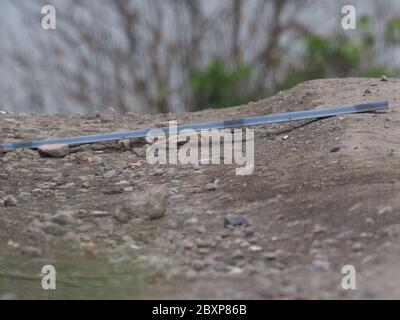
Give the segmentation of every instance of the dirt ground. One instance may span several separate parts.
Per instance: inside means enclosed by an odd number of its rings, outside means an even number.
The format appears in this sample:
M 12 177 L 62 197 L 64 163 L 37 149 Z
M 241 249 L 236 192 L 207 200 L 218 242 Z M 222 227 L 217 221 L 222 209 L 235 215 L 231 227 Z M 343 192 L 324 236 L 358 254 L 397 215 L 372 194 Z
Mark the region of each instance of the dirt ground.
M 171 120 L 186 123 L 240 117 L 372 101 L 389 100 L 390 111 L 347 115 L 307 123 L 297 122 L 255 127 L 255 169 L 251 176 L 236 176 L 233 165 L 149 165 L 144 156 L 147 147 L 139 142 L 130 144 L 112 143 L 71 148 L 71 153 L 63 158 L 46 158 L 31 150 L 16 151 L 0 155 L 0 286 L 0 298 L 50 298 L 25 285 L 26 281 L 34 282 L 40 269 L 20 268 L 12 263 L 16 261 L 34 265 L 53 263 L 56 267 L 68 261 L 76 273 L 85 267 L 83 278 L 99 273 L 97 267 L 103 260 L 112 267 L 110 271 L 101 271 L 95 286 L 83 297 L 242 299 L 369 299 L 400 297 L 400 210 L 400 114 L 400 80 L 348 78 L 310 81 L 261 101 L 238 107 L 192 113 L 162 115 L 116 114 L 110 110 L 90 115 L 33 115 L 4 112 L 0 113 L 0 142 L 7 142 L 161 126 Z M 135 207 L 135 199 L 150 197 L 157 205 L 165 195 L 167 199 L 164 216 L 152 219 L 137 215 L 130 219 L 120 218 L 125 202 Z M 109 282 L 122 275 L 127 276 L 126 266 L 137 266 L 138 276 L 132 279 L 138 289 L 133 293 Z M 343 290 L 341 269 L 344 265 L 353 265 L 357 272 L 357 290 Z M 238 215 L 248 221 L 249 226 L 223 226 L 227 215 Z M 75 284 L 76 291 L 57 292 L 64 298 L 82 297 L 85 283 Z M 152 191 L 163 185 L 164 191 Z M 123 281 L 128 288 L 133 283 Z M 96 267 L 87 267 L 92 261 Z M 73 273 L 67 276 L 72 282 Z

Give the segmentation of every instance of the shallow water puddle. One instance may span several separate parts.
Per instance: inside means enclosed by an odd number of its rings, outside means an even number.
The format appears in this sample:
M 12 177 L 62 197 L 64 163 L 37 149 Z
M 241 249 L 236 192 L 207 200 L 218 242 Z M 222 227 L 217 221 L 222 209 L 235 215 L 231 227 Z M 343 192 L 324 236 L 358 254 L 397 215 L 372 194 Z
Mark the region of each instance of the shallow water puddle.
M 108 262 L 104 259 L 100 258 L 93 258 L 89 259 L 79 258 L 50 259 L 26 257 L 27 256 L 5 256 L 0 255 L 0 299 L 135 299 L 140 298 L 141 294 L 151 280 L 151 277 L 145 275 L 143 271 L 131 262 L 127 261 L 117 264 Z M 43 290 L 42 285 L 43 276 L 41 273 L 43 265 L 53 265 L 56 271 L 56 290 Z

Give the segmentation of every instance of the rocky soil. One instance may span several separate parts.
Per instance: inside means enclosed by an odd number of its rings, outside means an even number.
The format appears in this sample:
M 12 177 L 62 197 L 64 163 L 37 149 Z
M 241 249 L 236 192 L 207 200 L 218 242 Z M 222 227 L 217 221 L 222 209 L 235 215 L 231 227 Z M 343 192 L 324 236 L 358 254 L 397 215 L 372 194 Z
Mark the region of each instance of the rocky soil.
M 184 123 L 223 119 L 371 101 L 389 100 L 390 111 L 348 115 L 311 122 L 289 123 L 255 127 L 255 170 L 251 176 L 236 176 L 234 165 L 151 165 L 145 160 L 146 142 L 142 140 L 116 142 L 75 147 L 55 156 L 34 150 L 15 151 L 0 155 L 0 298 L 34 297 L 36 293 L 27 294 L 25 281 L 35 281 L 38 270 L 9 268 L 13 261 L 43 264 L 52 263 L 57 267 L 67 260 L 77 272 L 89 261 L 105 261 L 113 267 L 104 275 L 113 280 L 121 276 L 119 266 L 136 266 L 139 276 L 132 280 L 139 289 L 133 293 L 114 285 L 108 296 L 130 298 L 280 299 L 385 298 L 399 297 L 400 197 L 400 80 L 350 78 L 312 81 L 304 83 L 267 99 L 239 107 L 191 113 L 161 115 L 117 114 L 110 108 L 100 114 L 80 115 L 39 115 L 15 114 L 5 111 L 0 112 L 0 143 L 162 126 L 173 120 Z M 351 264 L 357 269 L 357 290 L 346 291 L 341 288 L 342 266 Z M 85 297 L 103 297 L 98 293 L 109 289 L 109 281 L 99 279 L 96 289 L 87 293 Z M 84 290 L 84 284 L 78 284 L 77 292 Z M 61 293 L 61 297 L 72 298 L 76 296 Z M 90 275 L 90 268 L 85 267 L 85 274 Z

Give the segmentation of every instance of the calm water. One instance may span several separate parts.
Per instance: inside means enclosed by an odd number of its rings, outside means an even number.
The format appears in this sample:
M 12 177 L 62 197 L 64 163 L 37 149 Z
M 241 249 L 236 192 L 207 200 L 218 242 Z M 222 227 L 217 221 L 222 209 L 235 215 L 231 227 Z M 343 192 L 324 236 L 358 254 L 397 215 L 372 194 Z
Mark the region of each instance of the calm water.
M 126 261 L 122 263 L 112 264 L 101 258 L 93 258 L 89 259 L 77 258 L 49 259 L 25 257 L 21 256 L 15 257 L 0 255 L 0 299 L 135 299 L 140 298 L 144 290 L 149 284 L 155 280 L 154 275 L 150 276 L 130 261 Z M 56 290 L 43 290 L 41 286 L 42 278 L 41 274 L 42 267 L 47 264 L 52 264 L 56 270 Z

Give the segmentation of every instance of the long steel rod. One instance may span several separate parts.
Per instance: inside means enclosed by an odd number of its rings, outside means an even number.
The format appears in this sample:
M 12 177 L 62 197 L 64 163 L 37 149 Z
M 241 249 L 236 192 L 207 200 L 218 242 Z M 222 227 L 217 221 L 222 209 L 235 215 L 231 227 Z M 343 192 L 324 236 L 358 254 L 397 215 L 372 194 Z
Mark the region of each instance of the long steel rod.
M 268 124 L 309 119 L 323 118 L 340 115 L 381 110 L 388 109 L 388 101 L 382 101 L 380 102 L 375 102 L 341 106 L 329 108 L 314 109 L 295 112 L 291 112 L 229 120 L 215 121 L 182 125 L 176 126 L 176 133 L 186 129 L 191 129 L 197 131 L 205 130 L 230 128 Z M 56 144 L 65 144 L 73 146 L 87 144 L 121 140 L 125 139 L 142 138 L 151 135 L 156 135 L 149 131 L 154 129 L 141 129 L 131 131 L 100 134 L 81 136 L 58 138 L 53 139 L 11 143 L 0 145 L 0 151 L 12 151 L 18 149 L 35 149 L 43 145 Z M 167 134 L 171 132 L 169 127 L 158 128 Z

